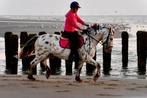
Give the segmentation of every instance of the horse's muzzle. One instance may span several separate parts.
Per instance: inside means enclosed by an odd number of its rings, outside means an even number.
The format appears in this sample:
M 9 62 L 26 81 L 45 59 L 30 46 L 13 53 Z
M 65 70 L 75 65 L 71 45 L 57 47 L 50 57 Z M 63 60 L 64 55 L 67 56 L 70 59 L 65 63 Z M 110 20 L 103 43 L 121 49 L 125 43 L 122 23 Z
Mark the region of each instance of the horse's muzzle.
M 111 53 L 112 52 L 112 48 L 114 47 L 111 46 L 107 48 L 104 48 L 104 51 L 107 53 Z

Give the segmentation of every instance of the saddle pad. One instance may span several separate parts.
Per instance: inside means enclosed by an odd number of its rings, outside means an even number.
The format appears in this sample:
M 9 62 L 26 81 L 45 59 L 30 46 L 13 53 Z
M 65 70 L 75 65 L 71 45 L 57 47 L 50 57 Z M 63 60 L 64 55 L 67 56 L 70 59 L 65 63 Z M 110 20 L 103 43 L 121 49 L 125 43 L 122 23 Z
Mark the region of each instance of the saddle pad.
M 70 43 L 68 38 L 60 37 L 60 41 L 59 42 L 61 47 L 64 48 L 68 48 L 69 49 L 70 48 L 70 44 L 72 43 Z M 81 48 L 84 42 L 84 38 L 81 36 L 79 36 L 79 42 L 80 40 L 79 44 L 79 48 Z

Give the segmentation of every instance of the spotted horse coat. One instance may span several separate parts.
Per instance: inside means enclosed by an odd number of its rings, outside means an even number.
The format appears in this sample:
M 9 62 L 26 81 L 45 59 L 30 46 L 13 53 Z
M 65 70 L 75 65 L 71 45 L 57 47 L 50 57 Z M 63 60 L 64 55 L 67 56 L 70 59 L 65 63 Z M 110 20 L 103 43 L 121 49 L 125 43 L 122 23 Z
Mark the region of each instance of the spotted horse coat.
M 104 44 L 106 44 L 106 48 L 104 47 L 107 51 L 112 49 L 113 34 L 109 28 L 104 28 L 98 29 L 91 27 L 90 26 L 87 30 L 87 32 L 83 35 L 84 39 L 84 43 L 82 47 L 78 49 L 79 54 L 80 58 L 79 62 L 78 63 L 78 67 L 75 72 L 76 72 L 76 76 L 75 77 L 76 81 L 77 81 L 81 82 L 82 80 L 80 78 L 80 70 L 82 67 L 84 62 L 88 63 L 92 65 L 96 66 L 96 70 L 93 79 L 93 81 L 96 81 L 100 75 L 100 64 L 93 59 L 94 56 L 96 51 L 96 46 L 99 42 L 100 41 Z M 34 49 L 34 53 L 30 55 L 36 55 L 35 56 L 35 58 L 31 61 L 30 65 L 30 70 L 28 76 L 29 79 L 34 80 L 35 80 L 32 73 L 32 68 L 34 68 L 37 64 L 41 62 L 41 61 L 45 61 L 48 57 L 55 56 L 62 59 L 68 60 L 69 55 L 70 53 L 70 49 L 61 48 L 59 43 L 60 37 L 60 35 L 54 34 L 44 34 L 39 36 L 35 42 Z M 45 62 L 44 63 L 46 66 L 47 73 L 46 76 L 48 79 L 50 75 L 50 68 Z M 21 49 L 20 57 L 24 57 L 25 55 L 29 55 L 29 54 L 22 55 L 24 50 L 26 49 L 24 48 L 28 46 L 26 44 L 25 47 Z M 28 53 L 30 53 L 29 51 Z

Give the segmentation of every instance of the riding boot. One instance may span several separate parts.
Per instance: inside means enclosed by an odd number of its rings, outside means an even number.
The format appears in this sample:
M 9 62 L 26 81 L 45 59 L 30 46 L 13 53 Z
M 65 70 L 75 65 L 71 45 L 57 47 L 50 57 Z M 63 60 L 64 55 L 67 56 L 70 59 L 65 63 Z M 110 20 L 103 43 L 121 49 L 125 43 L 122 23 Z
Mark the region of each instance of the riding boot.
M 71 48 L 71 51 L 68 58 L 69 61 L 73 61 L 74 59 L 73 60 L 74 56 L 74 52 Z

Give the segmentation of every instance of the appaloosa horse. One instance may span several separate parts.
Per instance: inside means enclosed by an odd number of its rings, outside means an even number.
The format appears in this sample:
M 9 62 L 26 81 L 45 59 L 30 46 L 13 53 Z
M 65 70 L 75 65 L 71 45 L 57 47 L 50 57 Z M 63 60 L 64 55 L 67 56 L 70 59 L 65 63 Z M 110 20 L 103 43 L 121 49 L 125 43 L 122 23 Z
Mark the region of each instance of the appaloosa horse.
M 96 45 L 101 41 L 102 45 L 103 43 L 104 49 L 105 51 L 110 52 L 112 49 L 112 45 L 114 34 L 113 34 L 114 32 L 110 29 L 112 28 L 102 27 L 97 26 L 99 25 L 95 25 L 90 27 L 85 30 L 83 35 L 84 41 L 83 45 L 78 50 L 80 57 L 80 59 L 78 63 L 78 67 L 75 72 L 76 72 L 75 80 L 79 82 L 83 81 L 80 78 L 80 70 L 82 67 L 84 62 L 88 63 L 95 66 L 96 68 L 95 75 L 94 73 L 93 81 L 96 81 L 100 75 L 100 64 L 93 59 L 94 56 L 96 51 Z M 36 57 L 31 61 L 30 66 L 30 68 L 28 76 L 28 79 L 33 80 L 35 80 L 32 73 L 32 68 L 34 68 L 39 62 L 44 61 L 49 57 L 55 56 L 56 57 L 63 59 L 68 60 L 69 55 L 71 50 L 66 48 L 62 48 L 60 45 L 59 41 L 61 37 L 61 35 L 53 34 L 45 34 L 43 35 L 37 36 L 31 39 L 21 50 L 20 54 L 20 58 L 22 58 L 26 56 L 26 55 L 33 55 Z M 50 74 L 50 68 L 46 63 L 46 78 L 49 78 Z M 35 43 L 34 47 L 32 48 L 29 47 L 29 44 L 33 44 Z M 35 51 L 33 52 L 31 51 Z M 30 53 L 32 52 L 32 54 Z

